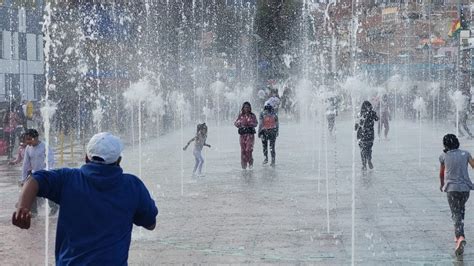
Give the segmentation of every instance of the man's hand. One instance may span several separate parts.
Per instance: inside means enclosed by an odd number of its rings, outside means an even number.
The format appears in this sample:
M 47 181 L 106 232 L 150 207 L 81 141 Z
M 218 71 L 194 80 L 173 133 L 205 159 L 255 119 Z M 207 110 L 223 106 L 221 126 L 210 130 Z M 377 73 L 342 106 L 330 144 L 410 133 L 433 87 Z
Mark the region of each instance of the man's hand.
M 12 224 L 22 229 L 29 229 L 31 224 L 31 213 L 29 209 L 25 208 L 18 208 L 16 212 L 13 213 L 12 220 Z
M 444 185 L 443 182 L 440 186 L 440 191 L 443 192 L 444 192 L 443 189 Z

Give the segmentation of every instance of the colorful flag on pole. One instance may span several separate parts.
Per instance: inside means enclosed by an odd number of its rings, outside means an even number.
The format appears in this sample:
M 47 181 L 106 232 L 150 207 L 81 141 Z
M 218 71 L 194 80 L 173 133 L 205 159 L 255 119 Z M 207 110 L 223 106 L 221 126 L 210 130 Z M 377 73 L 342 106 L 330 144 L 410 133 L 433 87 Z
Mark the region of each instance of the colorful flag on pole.
M 456 36 L 461 29 L 461 20 L 459 19 L 455 19 L 457 20 L 453 21 L 452 25 L 449 32 L 448 31 L 448 36 L 451 37 L 452 37 Z
M 465 29 L 469 29 L 469 22 L 466 17 L 464 13 L 465 11 L 463 6 L 461 6 L 459 10 L 459 18 L 454 21 L 448 34 L 449 37 L 455 37 L 460 31 Z

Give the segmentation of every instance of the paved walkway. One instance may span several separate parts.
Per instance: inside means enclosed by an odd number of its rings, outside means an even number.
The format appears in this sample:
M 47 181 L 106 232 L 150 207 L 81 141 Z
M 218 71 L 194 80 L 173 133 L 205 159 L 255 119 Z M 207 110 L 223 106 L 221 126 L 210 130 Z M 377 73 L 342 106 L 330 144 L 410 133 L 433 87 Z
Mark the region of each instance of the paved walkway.
M 274 169 L 262 165 L 261 143 L 257 140 L 254 153 L 255 167 L 251 172 L 241 171 L 237 130 L 230 126 L 217 127 L 210 123 L 208 141 L 213 147 L 206 152 L 205 176 L 197 179 L 190 177 L 194 160 L 191 149 L 182 152 L 182 145 L 193 136 L 194 126 L 160 138 L 143 144 L 140 170 L 138 147 L 126 149 L 122 166 L 129 172 L 138 174 L 141 170 L 143 179 L 156 198 L 160 212 L 156 231 L 151 232 L 135 228 L 129 259 L 129 264 L 200 263 L 297 263 L 331 265 L 346 265 L 351 263 L 352 201 L 352 120 L 337 121 L 337 135 L 322 137 L 320 124 L 282 124 L 277 144 L 277 165 Z M 457 264 L 454 254 L 453 229 L 445 193 L 439 192 L 438 169 L 438 157 L 442 150 L 441 139 L 447 131 L 440 125 L 437 131 L 430 121 L 421 126 L 421 139 L 419 124 L 412 122 L 399 122 L 392 125 L 390 140 L 376 141 L 374 148 L 374 169 L 363 175 L 360 170 L 360 154 L 357 146 L 355 165 L 355 263 L 360 265 L 403 264 Z M 40 215 L 29 231 L 20 230 L 10 225 L 10 218 L 18 191 L 14 184 L 18 170 L 0 166 L 2 174 L 0 178 L 1 207 L 0 220 L 0 261 L 4 264 L 44 264 L 44 215 Z M 474 217 L 470 200 L 467 205 L 465 230 L 468 242 L 463 261 L 473 263 L 474 257 Z M 55 217 L 50 225 L 50 262 L 54 261 L 54 241 Z M 474 141 L 461 139 L 461 147 L 474 152 Z

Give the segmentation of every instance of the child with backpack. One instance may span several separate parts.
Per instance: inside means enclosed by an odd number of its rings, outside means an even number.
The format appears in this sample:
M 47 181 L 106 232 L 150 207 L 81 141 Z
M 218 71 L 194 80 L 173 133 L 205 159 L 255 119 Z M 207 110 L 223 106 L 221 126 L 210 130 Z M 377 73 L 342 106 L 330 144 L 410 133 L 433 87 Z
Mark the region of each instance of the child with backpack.
M 271 166 L 275 166 L 275 158 L 276 154 L 275 149 L 275 145 L 276 139 L 279 133 L 279 128 L 278 117 L 273 108 L 270 104 L 266 104 L 263 110 L 260 114 L 259 121 L 260 119 L 259 126 L 258 137 L 262 139 L 263 153 L 265 158 L 263 164 L 268 164 L 268 142 L 270 142 Z
M 197 129 L 196 136 L 189 140 L 185 147 L 183 147 L 183 150 L 186 150 L 190 143 L 194 141 L 195 143 L 194 147 L 193 154 L 195 158 L 195 165 L 193 171 L 193 176 L 201 176 L 202 174 L 202 168 L 204 161 L 204 160 L 201 153 L 204 146 L 210 147 L 212 146 L 206 143 L 207 135 L 207 126 L 204 122 L 203 124 L 199 124 L 197 125 Z
M 455 254 L 458 256 L 463 254 L 464 248 L 466 242 L 464 234 L 465 205 L 469 197 L 470 192 L 473 188 L 473 184 L 469 178 L 468 169 L 468 164 L 474 169 L 474 160 L 469 152 L 464 150 L 459 149 L 460 144 L 458 138 L 453 134 L 448 134 L 443 137 L 443 144 L 445 148 L 439 158 L 440 164 L 440 171 L 439 175 L 440 179 L 440 188 L 441 192 L 447 192 L 447 197 L 450 208 L 455 230 L 455 242 L 456 240 Z

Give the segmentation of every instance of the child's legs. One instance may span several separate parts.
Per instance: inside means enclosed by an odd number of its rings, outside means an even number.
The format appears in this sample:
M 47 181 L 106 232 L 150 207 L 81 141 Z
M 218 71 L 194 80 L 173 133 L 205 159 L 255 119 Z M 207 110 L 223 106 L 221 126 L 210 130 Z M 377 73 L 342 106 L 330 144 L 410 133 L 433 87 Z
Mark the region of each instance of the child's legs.
M 359 144 L 360 150 L 360 151 L 362 163 L 365 167 L 366 163 L 366 156 L 365 145 L 363 141 L 359 141 L 358 146 Z
M 272 136 L 272 138 L 270 138 L 270 151 L 272 159 L 275 159 L 276 152 L 275 149 L 276 136 Z
M 327 117 L 328 123 L 328 128 L 330 132 L 331 130 L 331 133 L 334 127 L 335 121 L 335 115 L 328 115 Z
M 201 174 L 202 170 L 202 168 L 204 161 L 201 151 L 199 151 L 198 162 L 198 174 Z
M 199 150 L 193 150 L 193 154 L 195 158 L 195 163 L 193 171 L 193 174 L 197 172 L 196 171 L 198 168 L 200 164 L 201 153 Z
M 373 141 L 367 141 L 365 145 L 366 145 L 366 155 L 367 153 L 366 157 L 368 161 L 369 159 L 369 162 L 372 158 L 372 153 Z
M 465 204 L 467 201 L 469 197 L 469 192 L 448 192 L 447 195 L 449 205 L 451 210 L 452 218 L 455 228 L 455 235 L 457 238 L 461 236 L 465 237 L 464 236 L 464 222 L 465 208 Z
M 264 133 L 262 136 L 263 153 L 263 154 L 266 159 L 268 156 L 268 141 Z
M 247 160 L 246 145 L 244 135 L 241 135 L 240 137 L 241 155 L 241 165 L 243 169 L 246 169 L 247 165 Z
M 373 141 L 360 141 L 359 144 L 360 150 L 361 148 L 361 154 L 362 162 L 364 166 L 368 159 L 370 161 L 372 158 L 372 151 Z
M 249 135 L 245 135 L 246 139 L 245 143 L 246 157 L 249 166 L 253 165 L 253 155 L 252 157 L 254 143 L 255 139 L 253 134 L 247 134 Z

